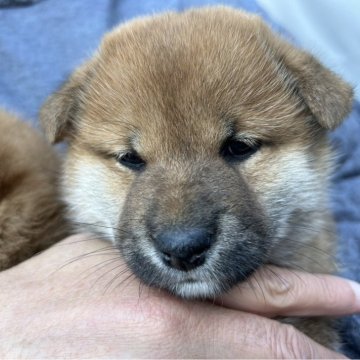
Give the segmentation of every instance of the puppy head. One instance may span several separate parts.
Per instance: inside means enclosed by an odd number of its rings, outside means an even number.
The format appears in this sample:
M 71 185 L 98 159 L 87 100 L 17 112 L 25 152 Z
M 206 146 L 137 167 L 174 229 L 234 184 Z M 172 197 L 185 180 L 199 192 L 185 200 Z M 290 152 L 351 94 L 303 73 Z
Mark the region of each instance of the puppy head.
M 292 47 L 271 33 L 259 18 L 226 8 L 209 8 L 136 20 L 116 29 L 106 36 L 94 58 L 77 70 L 59 92 L 49 98 L 41 113 L 41 119 L 49 138 L 54 142 L 67 139 L 69 148 L 64 178 L 64 193 L 75 221 L 109 239 L 118 246 L 132 270 L 147 284 L 167 289 L 179 295 L 188 297 L 211 296 L 226 290 L 251 274 L 257 267 L 266 262 L 288 266 L 291 259 L 288 244 L 290 238 L 297 238 L 304 242 L 312 236 L 302 224 L 315 224 L 321 211 L 326 208 L 325 184 L 328 171 L 328 149 L 324 135 L 325 131 L 336 127 L 351 108 L 352 89 L 308 54 Z

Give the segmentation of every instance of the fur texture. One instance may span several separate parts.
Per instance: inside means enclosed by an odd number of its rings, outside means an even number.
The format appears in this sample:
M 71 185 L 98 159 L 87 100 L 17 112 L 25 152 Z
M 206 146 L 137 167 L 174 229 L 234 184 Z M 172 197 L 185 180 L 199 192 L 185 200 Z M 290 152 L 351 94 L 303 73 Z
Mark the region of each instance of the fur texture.
M 23 122 L 10 114 L 0 111 L 0 243 L 0 270 L 13 266 L 47 247 L 66 236 L 67 232 L 67 227 L 64 220 L 64 206 L 60 199 L 58 180 L 61 164 L 54 151 L 42 136 Z
M 179 296 L 191 298 L 212 297 L 229 289 L 247 277 L 261 265 L 267 263 L 313 272 L 332 273 L 335 268 L 332 258 L 335 247 L 331 218 L 328 212 L 327 183 L 331 162 L 330 150 L 326 138 L 326 131 L 339 125 L 351 108 L 352 88 L 306 52 L 296 49 L 272 33 L 260 18 L 227 8 L 217 7 L 138 19 L 117 28 L 106 36 L 95 56 L 74 73 L 66 84 L 47 101 L 41 112 L 41 120 L 50 140 L 54 142 L 66 139 L 70 145 L 63 180 L 64 197 L 69 205 L 69 215 L 75 222 L 109 240 L 119 248 L 131 269 L 147 284 L 166 289 Z M 207 234 L 208 247 L 200 265 L 190 269 L 181 268 L 177 261 L 165 261 L 166 252 L 160 249 L 159 239 L 170 233 L 176 238 L 182 251 L 186 250 L 182 236 L 184 229 L 200 229 Z M 321 343 L 336 348 L 337 336 L 331 321 L 322 319 L 301 320 L 288 320 Z M 250 148 L 252 152 L 246 159 L 232 156 L 234 142 L 239 146 Z M 141 170 L 130 168 L 123 162 L 130 153 L 142 161 Z

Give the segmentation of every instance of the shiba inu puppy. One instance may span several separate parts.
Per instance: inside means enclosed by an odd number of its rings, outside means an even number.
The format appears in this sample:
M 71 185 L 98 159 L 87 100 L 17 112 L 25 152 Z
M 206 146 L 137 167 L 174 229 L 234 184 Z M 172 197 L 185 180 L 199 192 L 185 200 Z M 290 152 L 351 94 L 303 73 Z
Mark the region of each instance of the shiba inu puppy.
M 215 7 L 137 19 L 119 27 L 106 35 L 96 55 L 76 71 L 60 90 L 48 99 L 41 112 L 41 121 L 51 142 L 68 140 L 69 148 L 63 179 L 64 196 L 69 206 L 69 216 L 84 229 L 94 232 L 117 246 L 133 272 L 146 284 L 165 289 L 184 298 L 206 298 L 221 294 L 248 277 L 260 266 L 267 263 L 314 272 L 332 273 L 335 242 L 328 208 L 327 181 L 330 171 L 331 155 L 326 135 L 327 130 L 337 127 L 351 109 L 352 88 L 307 53 L 297 49 L 275 35 L 258 17 L 228 8 Z M 323 344 L 336 348 L 337 336 L 330 320 L 322 319 L 297 319 L 291 321 L 300 329 Z
M 67 227 L 63 215 L 64 207 L 60 199 L 58 183 L 58 175 L 60 168 L 60 162 L 54 151 L 42 136 L 29 126 L 14 116 L 0 110 L 0 271 L 24 260 L 39 251 L 44 249 L 67 235 Z

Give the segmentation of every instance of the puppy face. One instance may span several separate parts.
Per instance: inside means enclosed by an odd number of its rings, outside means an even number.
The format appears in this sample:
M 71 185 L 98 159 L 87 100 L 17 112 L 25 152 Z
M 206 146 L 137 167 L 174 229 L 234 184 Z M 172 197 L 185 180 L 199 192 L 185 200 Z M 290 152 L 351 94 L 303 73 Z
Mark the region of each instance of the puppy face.
M 42 110 L 42 120 L 49 137 L 54 141 L 68 139 L 69 149 L 64 178 L 64 195 L 69 205 L 70 215 L 76 222 L 112 241 L 121 251 L 131 269 L 147 284 L 163 288 L 183 297 L 208 297 L 227 290 L 247 277 L 263 263 L 292 266 L 294 249 L 315 241 L 313 228 L 320 228 L 326 206 L 326 178 L 328 174 L 329 152 L 324 135 L 325 130 L 337 126 L 349 110 L 351 102 L 351 88 L 304 52 L 295 49 L 273 35 L 259 18 L 226 8 L 211 8 L 136 20 L 118 28 L 106 36 L 96 56 L 77 71 L 58 93 L 51 97 Z

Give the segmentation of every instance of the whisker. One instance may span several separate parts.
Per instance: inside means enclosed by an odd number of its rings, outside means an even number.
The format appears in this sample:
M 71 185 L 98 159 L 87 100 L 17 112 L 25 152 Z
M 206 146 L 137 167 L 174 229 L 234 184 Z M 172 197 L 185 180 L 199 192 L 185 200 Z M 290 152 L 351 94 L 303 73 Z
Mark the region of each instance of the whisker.
M 130 232 L 117 227 L 108 226 L 100 224 L 93 223 L 89 223 L 83 222 L 73 221 L 74 224 L 79 225 L 84 225 L 88 226 L 101 228 L 115 230 L 122 233 L 126 234 L 130 234 Z
M 129 269 L 127 268 L 123 268 L 120 272 L 116 273 L 111 279 L 111 280 L 107 282 L 105 286 L 104 285 L 103 295 L 105 295 L 107 291 L 108 291 L 110 287 L 114 282 L 117 279 L 129 271 Z M 132 273 L 128 276 L 133 276 L 134 274 Z M 112 269 L 112 270 L 116 270 L 116 267 Z M 120 267 L 119 265 L 118 268 Z
M 112 246 L 109 246 L 102 248 L 83 254 L 77 256 L 69 260 L 56 269 L 54 272 L 55 273 L 61 270 L 65 267 L 70 265 L 77 261 L 79 261 L 85 259 L 89 257 L 95 256 L 110 255 L 114 255 L 116 249 Z
M 82 281 L 85 280 L 92 275 L 104 268 L 114 263 L 115 262 L 119 261 L 119 256 L 116 256 L 118 257 L 108 259 L 101 262 L 90 267 L 79 274 L 79 276 L 83 275 L 86 271 L 88 273 L 83 277 L 81 279 Z M 95 267 L 95 271 L 94 269 Z
M 259 281 L 258 282 L 257 276 L 260 276 L 261 278 L 261 274 L 255 273 L 255 275 L 254 276 L 250 278 L 248 282 L 250 287 L 253 291 L 255 296 L 256 296 L 257 300 L 259 300 L 255 287 L 252 283 L 253 279 L 257 284 L 257 285 L 261 292 L 262 297 L 265 303 L 266 303 L 266 297 L 264 292 Z
M 136 278 L 136 277 L 134 273 L 130 272 L 130 273 L 126 278 L 121 280 L 114 288 L 115 289 L 120 287 L 121 285 L 125 284 L 128 280 L 132 278 L 134 281 Z M 104 294 L 108 291 L 111 286 L 116 280 L 117 279 L 127 271 L 122 271 L 120 276 L 119 274 L 112 279 L 107 285 L 106 288 L 105 286 Z M 129 284 L 129 283 L 123 288 L 125 289 Z
M 120 263 L 108 270 L 101 274 L 95 281 L 92 286 L 93 287 L 103 278 L 108 274 L 117 269 L 122 269 L 120 272 L 115 275 L 115 277 L 120 276 L 127 272 L 128 270 L 128 269 L 125 263 Z

